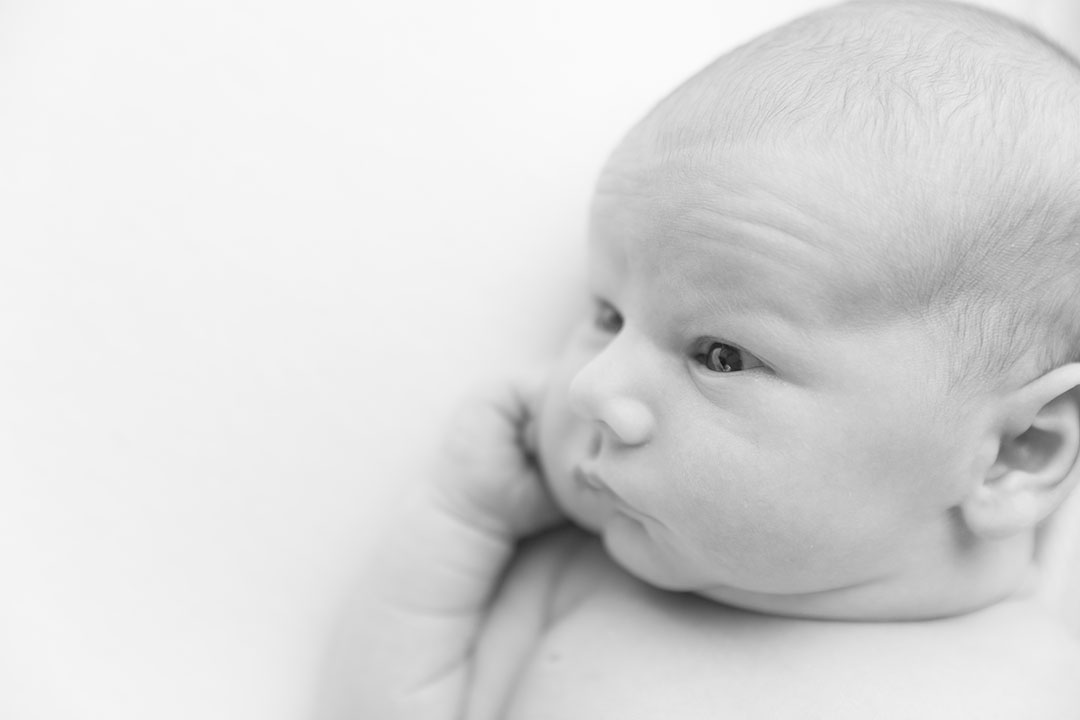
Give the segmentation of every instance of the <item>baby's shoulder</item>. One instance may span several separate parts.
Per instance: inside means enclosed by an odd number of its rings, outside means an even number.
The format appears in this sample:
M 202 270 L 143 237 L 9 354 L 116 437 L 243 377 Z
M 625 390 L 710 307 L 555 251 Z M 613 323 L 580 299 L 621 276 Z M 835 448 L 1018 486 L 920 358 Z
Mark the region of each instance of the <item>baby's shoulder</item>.
M 558 558 L 559 576 L 550 584 L 544 628 L 517 679 L 512 717 L 582 717 L 619 707 L 618 717 L 662 717 L 666 708 L 681 707 L 680 717 L 861 718 L 1080 718 L 1080 648 L 1035 604 L 1011 602 L 958 618 L 912 623 L 858 623 L 799 620 L 744 612 L 692 596 L 659 591 L 632 578 L 612 563 L 595 537 L 581 536 L 554 541 L 544 555 Z
M 524 541 L 519 547 L 512 562 L 505 572 L 477 638 L 473 656 L 472 680 L 469 695 L 467 718 L 478 720 L 504 718 L 503 710 L 529 658 L 544 636 L 565 601 L 566 576 L 575 574 L 576 558 L 590 543 L 590 537 L 575 527 L 565 526 Z
M 823 623 L 818 627 L 794 622 L 793 628 L 801 628 L 804 637 L 791 645 L 790 654 L 795 666 L 802 668 L 792 683 L 806 688 L 806 696 L 832 711 L 829 717 L 926 718 L 980 717 L 1007 720 L 1080 718 L 1080 646 L 1036 604 L 1008 602 L 968 615 L 931 621 L 891 623 Z M 845 694 L 848 700 L 832 708 Z M 814 666 L 812 655 L 823 658 Z
M 979 717 L 1022 718 L 1080 718 L 1080 642 L 1038 602 L 1017 598 L 965 616 L 929 623 L 920 623 L 922 631 L 909 643 L 897 643 L 922 678 L 936 671 L 944 681 L 940 685 L 946 689 L 950 680 L 955 689 L 952 694 L 957 700 L 979 704 Z M 923 660 L 922 648 L 938 648 L 939 657 Z
M 486 658 L 473 691 L 489 698 L 489 710 L 474 716 L 523 719 L 538 717 L 662 717 L 675 706 L 681 718 L 800 717 L 861 718 L 1071 718 L 1080 717 L 1080 647 L 1034 603 L 1010 602 L 962 617 L 925 622 L 895 623 L 855 623 L 800 620 L 747 613 L 689 595 L 663 592 L 634 579 L 611 562 L 598 539 L 570 527 L 538 538 L 524 545 L 494 605 L 479 656 Z

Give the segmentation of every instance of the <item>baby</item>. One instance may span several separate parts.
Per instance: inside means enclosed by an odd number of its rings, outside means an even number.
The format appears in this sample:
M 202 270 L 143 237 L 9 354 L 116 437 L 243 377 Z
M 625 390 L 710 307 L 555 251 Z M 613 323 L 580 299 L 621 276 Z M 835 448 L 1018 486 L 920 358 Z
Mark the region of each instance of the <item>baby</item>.
M 1031 31 L 989 12 L 940 1 L 850 3 L 796 20 L 719 59 L 662 101 L 621 143 L 600 175 L 591 217 L 589 284 L 595 307 L 573 336 L 543 390 L 509 384 L 465 409 L 433 473 L 395 517 L 367 574 L 344 641 L 336 718 L 463 720 L 694 718 L 1080 718 L 1080 648 L 1034 599 L 1039 531 L 1080 477 L 1080 65 Z

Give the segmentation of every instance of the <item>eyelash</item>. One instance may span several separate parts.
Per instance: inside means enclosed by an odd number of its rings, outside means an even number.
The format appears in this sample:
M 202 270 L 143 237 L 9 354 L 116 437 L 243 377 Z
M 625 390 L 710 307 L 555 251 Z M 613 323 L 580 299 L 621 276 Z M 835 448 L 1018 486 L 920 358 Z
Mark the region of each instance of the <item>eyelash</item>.
M 727 374 L 757 367 L 760 363 L 755 356 L 733 345 L 711 339 L 705 345 L 705 351 L 694 354 L 694 359 L 710 373 Z M 624 322 L 622 315 L 608 302 L 596 299 L 596 308 L 593 320 L 594 327 L 603 333 L 616 334 L 622 329 Z M 733 354 L 737 359 L 738 368 L 731 360 Z M 749 363 L 749 368 L 745 367 Z

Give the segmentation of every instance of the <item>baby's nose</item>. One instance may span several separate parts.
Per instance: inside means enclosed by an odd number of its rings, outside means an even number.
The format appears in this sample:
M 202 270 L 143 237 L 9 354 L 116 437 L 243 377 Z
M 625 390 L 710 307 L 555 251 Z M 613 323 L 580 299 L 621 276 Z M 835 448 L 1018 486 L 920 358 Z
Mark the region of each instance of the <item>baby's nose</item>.
M 572 380 L 569 391 L 570 405 L 574 412 L 584 419 L 598 424 L 612 439 L 620 444 L 630 446 L 646 444 L 653 435 L 655 428 L 655 418 L 648 405 L 631 393 L 620 389 L 615 377 L 600 363 L 593 362 L 583 368 Z

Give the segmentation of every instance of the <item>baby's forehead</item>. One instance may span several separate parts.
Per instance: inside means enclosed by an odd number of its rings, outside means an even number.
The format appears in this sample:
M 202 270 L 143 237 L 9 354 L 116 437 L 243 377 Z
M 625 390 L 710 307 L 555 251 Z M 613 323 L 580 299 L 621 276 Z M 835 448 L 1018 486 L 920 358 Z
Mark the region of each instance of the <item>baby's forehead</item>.
M 812 158 L 761 150 L 727 153 L 720 159 L 692 149 L 683 155 L 638 148 L 615 157 L 600 178 L 592 210 L 590 241 L 625 266 L 638 268 L 640 278 L 658 274 L 670 279 L 672 287 L 685 287 L 700 295 L 714 294 L 718 305 L 739 300 L 741 289 L 756 286 L 753 303 L 771 303 L 770 292 L 781 305 L 785 291 L 798 285 L 819 305 L 811 310 L 816 322 L 865 326 L 870 318 L 895 317 L 899 306 L 882 291 L 900 271 L 901 264 L 886 262 L 876 242 L 884 237 L 886 213 L 859 212 L 859 204 L 848 202 L 861 181 L 848 176 L 851 187 L 829 187 L 829 174 Z
M 632 139 L 617 150 L 604 168 L 597 183 L 593 206 L 594 219 L 607 220 L 622 216 L 655 229 L 686 224 L 700 225 L 723 216 L 740 216 L 799 234 L 805 242 L 823 246 L 830 242 L 872 232 L 879 236 L 887 223 L 895 219 L 886 202 L 876 201 L 895 180 L 894 174 L 866 173 L 856 160 L 820 147 L 799 147 L 775 143 L 745 143 L 732 147 L 690 142 L 677 146 L 647 138 Z

